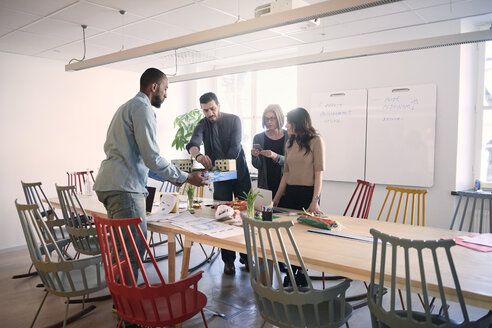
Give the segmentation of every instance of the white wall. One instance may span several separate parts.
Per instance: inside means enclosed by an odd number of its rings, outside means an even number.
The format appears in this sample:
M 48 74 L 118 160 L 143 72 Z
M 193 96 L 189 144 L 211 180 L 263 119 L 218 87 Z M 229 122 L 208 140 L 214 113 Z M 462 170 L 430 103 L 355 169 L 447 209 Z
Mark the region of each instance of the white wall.
M 467 109 L 468 100 L 460 99 L 460 76 L 460 46 L 454 46 L 411 52 L 385 55 L 308 65 L 299 68 L 299 106 L 310 107 L 310 94 L 324 91 L 434 83 L 437 87 L 437 109 L 436 130 L 434 184 L 429 190 L 426 203 L 426 225 L 445 228 L 449 228 L 449 223 L 455 204 L 450 192 L 456 188 L 458 127 L 458 121 L 460 105 Z M 324 181 L 323 185 L 321 206 L 323 211 L 330 213 L 342 214 L 356 184 L 330 181 Z M 374 194 L 369 218 L 376 219 L 386 194 L 385 185 L 377 185 Z M 466 97 L 468 92 L 464 92 L 461 97 Z
M 56 197 L 55 183 L 66 185 L 67 181 L 66 171 L 90 168 L 97 170 L 104 156 L 103 145 L 108 125 L 116 109 L 138 92 L 140 73 L 126 72 L 103 68 L 96 68 L 78 72 L 64 72 L 64 63 L 60 62 L 31 57 L 0 53 L 0 149 L 1 159 L 0 174 L 1 180 L 0 215 L 2 219 L 2 229 L 0 229 L 0 250 L 24 245 L 25 242 L 14 203 L 15 199 L 25 203 L 20 181 L 32 182 L 41 181 L 45 190 L 49 196 Z M 190 107 L 184 85 L 177 83 L 169 87 L 168 98 L 157 112 L 158 126 L 158 140 L 161 147 L 161 154 L 168 159 L 175 157 L 177 151 L 169 151 L 174 133 L 172 124 L 174 117 Z

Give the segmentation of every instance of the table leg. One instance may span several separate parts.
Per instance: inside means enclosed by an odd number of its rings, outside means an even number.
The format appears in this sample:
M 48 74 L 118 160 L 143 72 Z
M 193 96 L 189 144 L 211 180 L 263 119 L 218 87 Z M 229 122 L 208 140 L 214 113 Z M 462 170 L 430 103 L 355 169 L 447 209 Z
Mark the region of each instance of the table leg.
M 190 239 L 185 237 L 182 262 L 181 275 L 181 279 L 187 278 L 189 265 L 191 248 L 191 243 Z
M 175 234 L 171 232 L 167 232 L 168 240 L 168 279 L 170 283 L 175 282 L 175 259 L 176 251 Z

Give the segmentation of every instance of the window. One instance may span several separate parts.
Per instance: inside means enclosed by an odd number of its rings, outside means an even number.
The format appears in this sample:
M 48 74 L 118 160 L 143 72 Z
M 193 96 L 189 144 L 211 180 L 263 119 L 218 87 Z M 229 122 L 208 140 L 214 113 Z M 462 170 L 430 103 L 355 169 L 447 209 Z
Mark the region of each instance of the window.
M 479 63 L 481 63 L 480 70 L 479 93 L 477 105 L 477 130 L 478 140 L 477 145 L 478 169 L 476 173 L 480 179 L 483 186 L 492 187 L 492 42 L 488 41 L 480 45 L 482 51 L 479 51 L 481 59 Z
M 217 78 L 217 95 L 221 104 L 221 110 L 228 113 L 232 113 L 237 115 L 241 118 L 242 128 L 242 142 L 250 172 L 256 171 L 251 164 L 251 154 L 252 142 L 254 135 L 263 131 L 262 120 L 263 112 L 267 105 L 275 103 L 281 105 L 285 115 L 288 111 L 297 107 L 297 67 L 284 67 L 286 68 L 275 69 L 222 76 Z

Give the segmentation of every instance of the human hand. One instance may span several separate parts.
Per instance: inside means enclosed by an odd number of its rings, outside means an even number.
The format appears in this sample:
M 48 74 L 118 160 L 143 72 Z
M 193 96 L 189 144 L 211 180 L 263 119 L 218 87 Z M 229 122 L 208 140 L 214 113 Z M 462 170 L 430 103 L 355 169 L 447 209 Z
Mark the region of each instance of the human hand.
M 206 181 L 209 179 L 211 178 L 209 177 L 205 177 L 201 175 L 204 174 L 208 173 L 208 171 L 203 172 L 201 171 L 194 171 L 196 172 L 189 173 L 188 177 L 186 181 L 187 182 L 192 185 L 201 187 L 200 186 L 208 185 L 211 183 Z
M 204 166 L 204 168 L 208 170 L 209 169 L 212 167 L 212 162 L 209 156 L 205 155 L 201 155 L 200 157 L 199 155 L 197 159 L 196 157 L 197 162 L 198 162 Z
M 318 200 L 314 199 L 316 200 L 313 200 L 307 210 L 307 212 L 308 212 L 316 214 L 323 214 L 319 206 Z
M 256 157 L 260 154 L 260 150 L 255 148 L 254 147 L 251 151 L 252 156 Z
M 270 150 L 263 150 L 259 153 L 264 156 L 273 159 L 271 160 L 276 160 L 276 159 L 278 156 L 278 154 Z
M 280 200 L 275 197 L 272 201 L 272 207 L 274 207 L 278 206 L 279 201 Z

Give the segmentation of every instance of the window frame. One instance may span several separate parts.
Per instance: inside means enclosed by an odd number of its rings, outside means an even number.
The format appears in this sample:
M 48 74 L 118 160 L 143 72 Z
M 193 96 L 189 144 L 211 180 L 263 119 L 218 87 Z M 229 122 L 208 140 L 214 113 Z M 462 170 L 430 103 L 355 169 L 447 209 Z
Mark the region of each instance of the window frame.
M 484 105 L 485 75 L 486 61 L 486 42 L 478 43 L 478 49 L 477 80 L 478 78 L 477 85 L 475 112 L 475 142 L 474 155 L 473 178 L 479 178 L 481 182 L 481 189 L 492 189 L 492 181 L 486 181 L 481 178 L 483 169 L 482 164 L 482 145 L 484 112 L 489 110 L 492 111 L 492 106 L 488 106 Z M 492 41 L 486 41 L 491 43 Z

